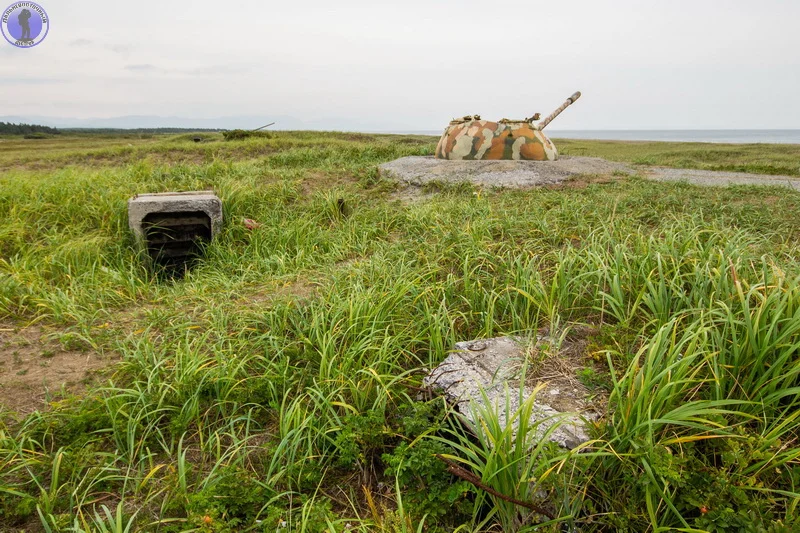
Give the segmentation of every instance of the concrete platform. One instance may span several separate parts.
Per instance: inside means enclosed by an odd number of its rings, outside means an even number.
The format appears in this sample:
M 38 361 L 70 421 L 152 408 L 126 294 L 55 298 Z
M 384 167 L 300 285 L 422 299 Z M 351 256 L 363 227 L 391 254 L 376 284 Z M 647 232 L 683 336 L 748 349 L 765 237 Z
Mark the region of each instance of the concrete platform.
M 505 188 L 521 188 L 546 185 L 559 183 L 574 176 L 583 175 L 633 175 L 634 170 L 623 164 L 592 157 L 562 157 L 556 161 L 488 160 L 445 160 L 437 159 L 432 156 L 408 156 L 380 165 L 379 170 L 381 176 L 408 184 L 418 186 L 433 182 L 453 183 L 468 182 L 476 185 Z

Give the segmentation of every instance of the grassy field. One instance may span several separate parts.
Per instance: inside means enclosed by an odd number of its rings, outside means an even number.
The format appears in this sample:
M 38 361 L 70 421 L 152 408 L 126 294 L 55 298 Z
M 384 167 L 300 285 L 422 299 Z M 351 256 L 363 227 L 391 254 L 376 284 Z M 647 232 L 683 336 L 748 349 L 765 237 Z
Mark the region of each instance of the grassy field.
M 654 165 L 681 168 L 742 172 L 773 175 L 800 176 L 800 144 L 771 145 L 767 144 L 724 144 L 638 141 L 634 142 L 569 140 L 564 139 L 555 141 L 561 153 L 569 155 L 587 155 L 601 157 L 611 160 L 644 165 Z
M 800 530 L 800 266 L 800 193 L 778 188 L 703 188 L 620 177 L 584 176 L 559 187 L 517 191 L 446 187 L 402 191 L 378 177 L 377 164 L 402 156 L 432 154 L 436 139 L 428 137 L 278 131 L 273 137 L 226 142 L 214 133 L 195 144 L 190 136 L 67 136 L 51 140 L 0 139 L 0 531 L 408 532 L 549 531 L 719 531 L 787 532 Z M 607 399 L 608 414 L 591 427 L 593 440 L 574 452 L 532 443 L 536 427 L 514 436 L 500 430 L 491 411 L 470 428 L 423 386 L 424 369 L 437 365 L 456 341 L 513 333 L 529 334 L 546 329 L 556 341 L 542 358 L 558 358 L 564 342 L 583 346 L 584 367 L 576 378 Z M 179 280 L 162 277 L 145 269 L 127 228 L 126 200 L 136 193 L 211 188 L 223 199 L 226 225 L 198 265 Z M 560 141 L 561 153 L 599 156 L 632 163 L 800 175 L 800 147 Z M 454 477 L 436 454 L 461 464 L 497 494 L 535 504 L 556 518 L 548 518 Z M 243 217 L 261 224 L 249 231 Z

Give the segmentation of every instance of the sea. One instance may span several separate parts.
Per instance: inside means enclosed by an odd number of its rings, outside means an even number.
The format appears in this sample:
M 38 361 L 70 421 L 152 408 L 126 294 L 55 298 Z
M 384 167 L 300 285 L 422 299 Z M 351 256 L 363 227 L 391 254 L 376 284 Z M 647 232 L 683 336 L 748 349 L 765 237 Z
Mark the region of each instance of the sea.
M 763 129 L 743 130 L 561 130 L 547 128 L 547 135 L 552 138 L 606 140 L 643 141 L 662 141 L 742 144 L 747 143 L 791 144 L 800 144 L 800 129 L 767 130 Z M 430 135 L 441 136 L 442 130 L 421 130 L 417 131 L 405 131 L 396 133 Z

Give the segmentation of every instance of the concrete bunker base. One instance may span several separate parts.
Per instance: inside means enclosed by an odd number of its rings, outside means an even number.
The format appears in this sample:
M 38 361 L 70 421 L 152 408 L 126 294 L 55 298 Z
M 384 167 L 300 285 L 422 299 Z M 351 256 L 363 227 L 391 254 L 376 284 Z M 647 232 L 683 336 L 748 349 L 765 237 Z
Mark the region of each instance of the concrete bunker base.
M 450 183 L 466 182 L 481 186 L 512 188 L 520 188 L 556 184 L 577 175 L 605 175 L 616 174 L 631 175 L 635 172 L 625 165 L 593 157 L 575 157 L 563 156 L 556 161 L 498 160 L 447 160 L 437 159 L 432 156 L 408 156 L 380 165 L 379 170 L 381 176 L 411 185 L 420 186 L 433 182 Z
M 139 247 L 146 252 L 153 264 L 172 270 L 178 270 L 200 255 L 203 246 L 211 241 L 222 228 L 222 201 L 212 192 L 207 191 L 142 194 L 130 199 L 128 203 L 129 225 Z

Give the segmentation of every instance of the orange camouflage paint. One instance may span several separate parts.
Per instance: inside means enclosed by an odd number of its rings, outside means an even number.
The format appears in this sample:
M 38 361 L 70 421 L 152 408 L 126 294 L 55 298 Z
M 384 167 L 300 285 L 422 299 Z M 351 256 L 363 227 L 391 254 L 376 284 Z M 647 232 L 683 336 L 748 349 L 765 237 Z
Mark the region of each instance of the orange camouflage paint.
M 555 146 L 543 132 L 543 128 L 581 96 L 580 92 L 575 92 L 566 102 L 538 124 L 533 124 L 539 117 L 538 113 L 528 120 L 504 120 L 497 122 L 482 120 L 477 115 L 451 121 L 440 139 L 434 155 L 439 159 L 478 160 L 498 160 L 502 159 L 519 160 L 553 161 L 558 159 L 558 153 Z
M 438 144 L 435 155 L 441 159 L 478 159 L 555 160 L 559 157 L 555 146 L 545 135 L 531 124 L 523 121 L 513 122 L 493 122 L 481 120 L 471 120 L 464 122 L 454 121 L 445 131 Z

